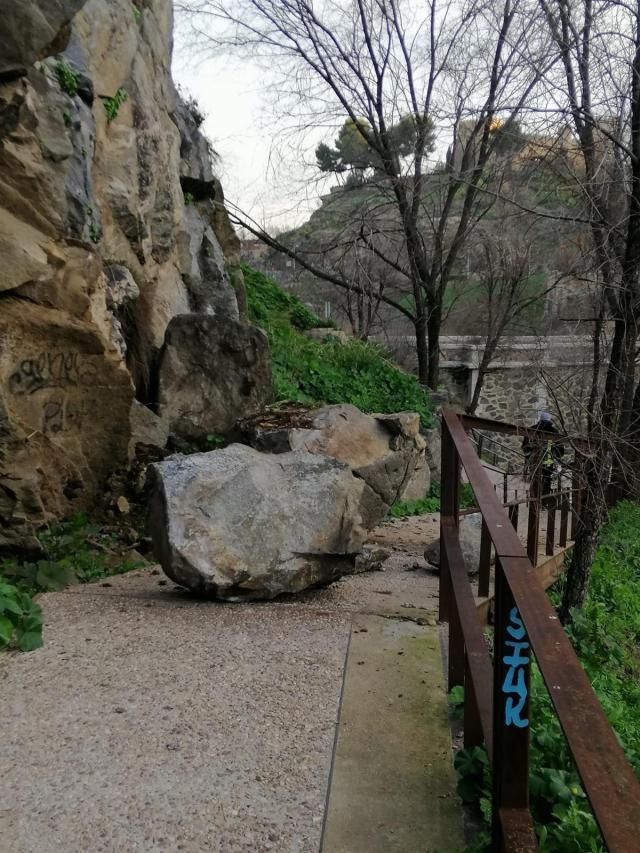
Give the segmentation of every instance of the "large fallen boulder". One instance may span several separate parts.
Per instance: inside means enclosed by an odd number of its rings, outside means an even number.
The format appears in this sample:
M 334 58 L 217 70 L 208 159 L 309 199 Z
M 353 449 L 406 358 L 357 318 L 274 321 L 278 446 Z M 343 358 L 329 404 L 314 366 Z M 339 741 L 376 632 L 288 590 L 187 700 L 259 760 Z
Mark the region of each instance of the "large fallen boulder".
M 240 439 L 265 452 L 279 453 L 295 450 L 304 450 L 310 453 L 329 456 L 345 463 L 374 490 L 388 507 L 398 500 L 424 497 L 430 487 L 429 470 L 425 457 L 425 444 L 419 432 L 419 415 L 408 413 L 366 415 L 352 405 L 343 404 L 327 406 L 311 412 L 300 407 L 269 411 L 243 421 L 238 426 Z
M 170 432 L 180 438 L 198 441 L 213 433 L 227 433 L 238 419 L 254 414 L 272 400 L 273 390 L 270 352 L 267 338 L 264 332 L 256 327 L 244 325 L 230 317 L 198 314 L 186 314 L 174 318 L 168 326 L 159 372 L 159 413 L 169 424 Z
M 203 595 L 231 600 L 268 599 L 330 582 L 342 575 L 356 571 L 355 562 L 369 530 L 384 513 L 384 504 L 361 478 L 354 476 L 349 466 L 333 458 L 312 454 L 303 450 L 275 455 L 263 454 L 247 446 L 235 444 L 221 450 L 185 456 L 175 456 L 151 466 L 151 491 L 150 526 L 155 552 L 166 574 L 179 584 Z

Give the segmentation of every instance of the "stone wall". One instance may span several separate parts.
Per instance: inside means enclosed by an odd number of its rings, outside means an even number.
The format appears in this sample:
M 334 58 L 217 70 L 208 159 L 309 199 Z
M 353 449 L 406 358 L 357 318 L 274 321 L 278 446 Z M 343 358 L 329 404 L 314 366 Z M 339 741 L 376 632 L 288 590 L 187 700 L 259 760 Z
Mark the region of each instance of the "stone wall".
M 572 431 L 579 432 L 583 430 L 591 375 L 591 339 L 585 336 L 550 336 L 546 338 L 523 336 L 504 337 L 500 349 L 485 376 L 476 415 L 521 424 L 535 423 L 539 410 L 549 410 Z M 442 354 L 440 380 L 442 386 L 456 406 L 463 408 L 470 402 L 478 375 L 478 369 L 483 347 L 482 338 L 475 336 L 442 336 L 441 341 Z M 407 369 L 416 370 L 414 340 L 406 336 L 396 339 L 393 348 L 394 355 Z

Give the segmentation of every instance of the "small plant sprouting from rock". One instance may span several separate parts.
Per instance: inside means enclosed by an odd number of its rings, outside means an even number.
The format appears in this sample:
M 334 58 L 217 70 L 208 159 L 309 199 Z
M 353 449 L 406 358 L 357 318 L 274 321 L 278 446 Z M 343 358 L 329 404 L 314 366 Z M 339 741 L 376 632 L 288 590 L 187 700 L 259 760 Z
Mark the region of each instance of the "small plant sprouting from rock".
M 135 22 L 139 25 L 141 21 L 142 15 L 141 10 L 134 4 L 132 4 L 132 12 Z
M 61 60 L 56 65 L 56 73 L 60 86 L 65 93 L 71 97 L 77 95 L 79 88 L 80 74 L 65 61 Z
M 71 115 L 68 111 L 64 111 L 62 114 L 63 119 L 64 123 L 67 128 L 70 127 L 72 122 Z
M 93 221 L 92 221 L 89 228 L 89 234 L 91 239 L 93 243 L 99 243 L 101 238 L 101 230 L 99 226 Z
M 195 199 L 194 195 L 190 192 L 184 192 L 184 202 L 185 206 L 189 206 L 195 203 Z
M 114 121 L 118 114 L 121 107 L 126 101 L 128 98 L 128 92 L 122 87 L 120 87 L 113 97 L 102 97 L 103 102 L 105 109 L 108 123 Z

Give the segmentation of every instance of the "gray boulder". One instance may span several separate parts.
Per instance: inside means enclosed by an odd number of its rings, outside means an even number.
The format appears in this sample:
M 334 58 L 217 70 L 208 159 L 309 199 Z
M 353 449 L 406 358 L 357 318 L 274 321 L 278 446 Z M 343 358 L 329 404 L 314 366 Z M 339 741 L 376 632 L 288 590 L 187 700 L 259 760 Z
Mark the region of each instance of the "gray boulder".
M 310 453 L 329 456 L 347 464 L 380 498 L 387 508 L 398 500 L 424 496 L 429 488 L 429 473 L 424 454 L 424 441 L 419 433 L 419 415 L 412 413 L 366 415 L 350 404 L 328 406 L 311 412 L 298 407 L 285 410 L 273 410 L 246 420 L 239 425 L 240 438 L 260 450 L 273 453 L 280 453 L 292 450 L 304 450 Z
M 434 481 L 439 483 L 441 480 L 441 428 L 439 422 L 436 426 L 422 433 L 426 443 L 425 454 L 431 477 Z
M 85 4 L 87 0 L 6 0 L 0 0 L 0 19 L 2 23 L 0 30 L 0 75 L 13 71 L 18 71 L 52 54 L 61 52 L 67 46 L 70 34 L 69 22 Z
M 249 447 L 237 444 L 214 452 L 172 457 L 150 467 L 151 495 L 150 526 L 156 555 L 167 575 L 181 585 L 203 595 L 231 600 L 269 599 L 333 581 L 342 574 L 355 572 L 355 556 L 360 552 L 370 526 L 381 512 L 380 501 L 361 478 L 353 476 L 350 467 L 336 460 L 302 451 L 273 455 L 263 454 Z
M 480 550 L 482 523 L 482 517 L 480 513 L 471 513 L 460 517 L 460 543 L 463 556 L 468 572 L 472 574 L 477 572 L 479 568 Z M 427 546 L 424 554 L 426 561 L 435 566 L 440 566 L 441 562 L 440 551 L 440 541 L 439 539 Z
M 246 417 L 258 411 L 271 401 L 273 392 L 270 351 L 266 334 L 258 328 L 244 325 L 227 317 L 219 317 L 208 315 L 188 314 L 175 317 L 167 328 L 159 372 L 159 413 L 168 423 L 171 434 L 187 440 L 201 440 L 211 433 L 227 434 L 238 419 Z

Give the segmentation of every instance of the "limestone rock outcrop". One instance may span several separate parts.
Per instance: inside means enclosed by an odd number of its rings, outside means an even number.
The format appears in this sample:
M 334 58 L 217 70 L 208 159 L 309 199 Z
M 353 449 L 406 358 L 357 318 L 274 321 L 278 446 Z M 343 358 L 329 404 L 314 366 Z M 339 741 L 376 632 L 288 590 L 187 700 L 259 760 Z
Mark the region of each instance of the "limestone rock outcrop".
M 352 405 L 343 404 L 327 406 L 315 411 L 275 411 L 242 421 L 238 426 L 241 439 L 261 450 L 278 453 L 290 450 L 300 450 L 332 457 L 345 463 L 374 490 L 386 508 L 398 500 L 425 497 L 430 485 L 429 469 L 425 457 L 425 443 L 420 434 L 419 416 L 415 413 L 408 413 L 367 415 Z
M 221 186 L 212 172 L 210 149 L 193 106 L 180 100 L 171 78 L 172 0 L 19 0 L 0 0 L 0 419 L 0 547 L 32 544 L 37 525 L 93 505 L 109 472 L 127 464 L 138 443 L 163 441 L 168 431 L 157 419 L 158 366 L 167 328 L 176 316 L 197 314 L 221 323 L 246 318 L 246 304 L 235 236 L 225 209 Z
M 0 75 L 7 77 L 23 73 L 25 69 L 36 61 L 65 48 L 69 40 L 71 20 L 87 0 L 50 0 L 43 2 L 36 0 L 0 0 L 0 18 L 2 25 L 0 32 Z
M 190 314 L 174 318 L 167 330 L 159 371 L 159 412 L 168 423 L 170 432 L 180 438 L 197 441 L 211 434 L 224 434 L 229 432 L 237 420 L 257 412 L 272 400 L 273 390 L 270 349 L 265 333 L 261 330 L 224 317 Z
M 371 504 L 378 505 L 377 497 L 362 479 L 354 476 L 349 466 L 337 460 L 302 450 L 275 455 L 262 453 L 244 445 L 234 444 L 224 449 L 202 454 L 172 457 L 151 467 L 152 492 L 151 525 L 155 553 L 163 568 L 174 581 L 202 595 L 232 600 L 267 599 L 331 582 L 343 574 L 356 571 L 355 558 L 362 548 L 372 517 Z

